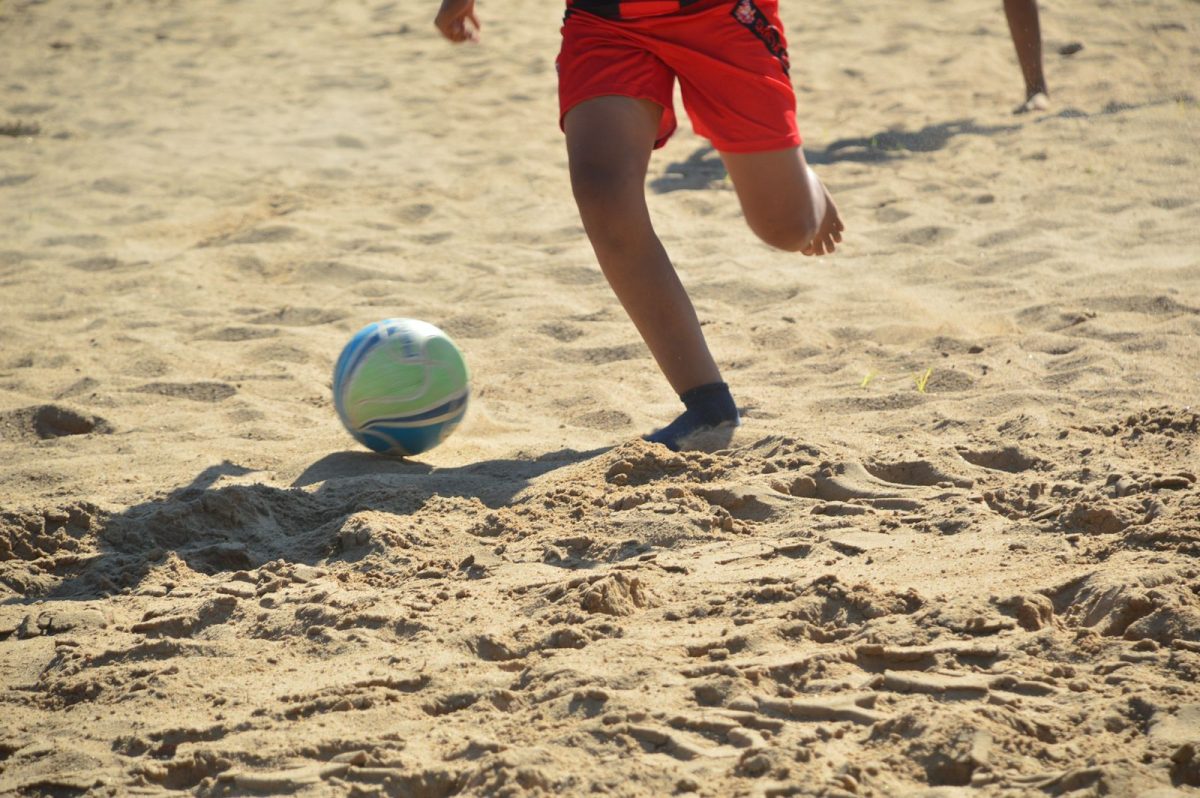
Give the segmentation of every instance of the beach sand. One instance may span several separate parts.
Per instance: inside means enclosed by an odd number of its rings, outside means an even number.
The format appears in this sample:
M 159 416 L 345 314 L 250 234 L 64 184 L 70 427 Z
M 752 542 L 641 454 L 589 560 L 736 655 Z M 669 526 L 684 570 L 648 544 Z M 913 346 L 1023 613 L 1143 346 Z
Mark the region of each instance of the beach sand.
M 745 416 L 733 439 L 677 454 L 639 440 L 680 408 L 597 269 L 569 194 L 553 70 L 562 7 L 532 0 L 481 3 L 483 44 L 453 48 L 436 36 L 427 2 L 7 0 L 0 20 L 0 795 L 29 796 L 160 794 L 451 795 L 1182 796 L 1200 794 L 1200 63 L 1200 6 L 1190 0 L 1042 4 L 1051 109 L 1014 117 L 1023 90 L 1000 2 L 783 4 L 806 153 L 839 202 L 848 230 L 837 255 L 812 260 L 767 249 L 748 232 L 718 158 L 687 126 L 652 160 L 648 202 Z M 440 325 L 466 353 L 474 384 L 467 420 L 441 447 L 408 461 L 375 456 L 353 443 L 332 411 L 329 372 L 343 344 L 365 323 L 399 315 Z

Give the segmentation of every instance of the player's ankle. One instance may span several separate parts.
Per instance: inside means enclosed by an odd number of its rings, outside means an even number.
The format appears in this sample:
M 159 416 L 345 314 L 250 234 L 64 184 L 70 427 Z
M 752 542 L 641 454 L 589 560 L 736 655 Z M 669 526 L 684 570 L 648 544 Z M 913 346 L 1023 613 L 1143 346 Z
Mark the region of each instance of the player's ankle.
M 677 452 L 688 438 L 711 430 L 739 426 L 740 418 L 735 404 L 726 382 L 714 382 L 685 391 L 680 397 L 685 406 L 685 411 L 668 425 L 644 437 L 649 442 L 660 443 Z
M 693 412 L 705 423 L 712 426 L 731 422 L 735 423 L 739 420 L 737 408 L 728 386 L 725 382 L 718 381 L 695 387 L 679 395 L 687 410 Z

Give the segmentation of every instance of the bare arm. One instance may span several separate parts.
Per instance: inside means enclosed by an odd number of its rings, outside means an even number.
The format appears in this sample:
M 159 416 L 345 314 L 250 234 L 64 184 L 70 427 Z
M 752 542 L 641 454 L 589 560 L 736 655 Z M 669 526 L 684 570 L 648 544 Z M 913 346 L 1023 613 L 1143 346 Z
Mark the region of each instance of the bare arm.
M 453 42 L 478 41 L 480 26 L 474 10 L 475 0 L 443 0 L 435 20 L 435 25 L 445 38 Z

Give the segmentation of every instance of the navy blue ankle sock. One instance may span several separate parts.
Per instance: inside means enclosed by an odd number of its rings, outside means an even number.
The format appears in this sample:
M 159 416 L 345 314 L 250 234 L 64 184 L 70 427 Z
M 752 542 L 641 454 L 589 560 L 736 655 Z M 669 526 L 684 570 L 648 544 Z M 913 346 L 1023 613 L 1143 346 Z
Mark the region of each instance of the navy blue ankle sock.
M 682 440 L 695 433 L 724 426 L 737 426 L 740 422 L 737 409 L 727 384 L 722 381 L 693 388 L 679 395 L 686 408 L 683 413 L 667 426 L 643 437 L 649 442 L 662 443 L 673 451 L 678 451 Z

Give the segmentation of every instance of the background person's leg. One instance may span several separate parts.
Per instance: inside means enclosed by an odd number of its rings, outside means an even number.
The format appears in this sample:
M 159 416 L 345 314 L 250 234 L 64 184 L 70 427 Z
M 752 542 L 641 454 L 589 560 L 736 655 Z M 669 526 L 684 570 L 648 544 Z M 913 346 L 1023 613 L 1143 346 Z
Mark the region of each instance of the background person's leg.
M 1048 92 L 1043 67 L 1039 13 L 1036 0 L 1004 0 L 1004 9 L 1025 84 L 1026 101 L 1017 111 L 1043 110 L 1049 107 Z
M 680 395 L 693 388 L 720 381 L 720 372 L 710 353 L 691 302 L 651 224 L 645 197 L 645 179 L 663 108 L 652 102 L 620 96 L 604 96 L 585 101 L 569 110 L 564 119 L 572 186 L 581 218 L 603 272 L 673 389 Z
M 738 195 L 747 222 L 752 231 L 766 243 L 780 249 L 811 255 L 819 255 L 833 252 L 840 241 L 843 225 L 832 199 L 821 182 L 807 165 L 802 149 L 796 148 L 756 153 L 720 153 Z

